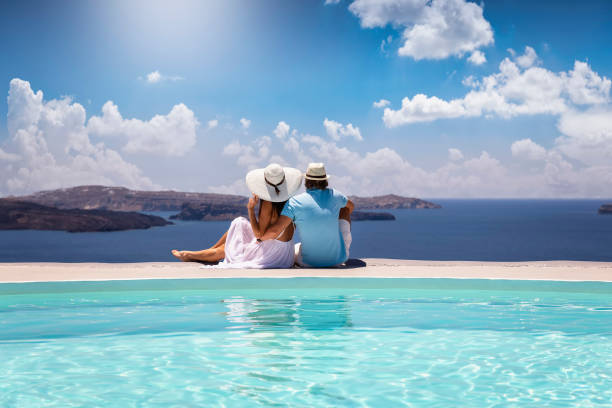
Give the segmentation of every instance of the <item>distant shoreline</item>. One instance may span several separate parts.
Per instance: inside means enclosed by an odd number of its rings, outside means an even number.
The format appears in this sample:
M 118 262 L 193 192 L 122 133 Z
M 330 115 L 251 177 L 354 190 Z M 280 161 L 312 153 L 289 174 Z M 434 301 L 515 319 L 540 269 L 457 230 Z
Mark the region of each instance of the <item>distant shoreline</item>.
M 325 278 L 434 278 L 516 280 L 537 281 L 612 282 L 612 262 L 568 261 L 500 262 L 456 261 L 429 261 L 365 258 L 366 266 L 359 266 L 331 269 L 304 269 L 300 268 L 286 269 L 203 269 L 199 264 L 174 262 L 132 263 L 0 263 L 0 283 L 83 281 L 97 281 L 171 279 L 244 278 L 302 278 L 306 277 Z

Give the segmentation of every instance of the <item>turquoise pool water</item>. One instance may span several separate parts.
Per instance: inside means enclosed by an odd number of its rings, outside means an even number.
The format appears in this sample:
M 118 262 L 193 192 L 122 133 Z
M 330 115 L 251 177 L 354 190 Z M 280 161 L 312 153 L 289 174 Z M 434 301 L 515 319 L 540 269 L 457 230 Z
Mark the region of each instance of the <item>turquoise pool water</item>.
M 256 406 L 293 407 L 509 407 L 570 407 L 610 406 L 612 402 L 612 284 L 432 279 L 217 279 L 123 282 L 0 284 L 0 406 L 5 407 L 252 407 Z

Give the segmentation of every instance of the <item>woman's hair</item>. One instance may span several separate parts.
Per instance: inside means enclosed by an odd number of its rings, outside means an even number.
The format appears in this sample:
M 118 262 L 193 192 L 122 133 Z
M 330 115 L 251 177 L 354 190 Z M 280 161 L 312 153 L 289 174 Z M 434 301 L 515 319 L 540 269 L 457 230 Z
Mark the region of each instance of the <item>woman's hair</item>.
M 279 216 L 280 216 L 285 204 L 288 201 L 285 201 L 281 202 L 271 202 L 273 211 L 274 212 Z M 261 199 L 260 201 L 259 210 L 258 216 L 262 215 L 261 214 L 262 205 L 265 200 Z
M 305 179 L 305 187 L 307 190 L 310 189 L 316 189 L 325 190 L 328 186 L 328 181 L 326 180 L 317 180 Z

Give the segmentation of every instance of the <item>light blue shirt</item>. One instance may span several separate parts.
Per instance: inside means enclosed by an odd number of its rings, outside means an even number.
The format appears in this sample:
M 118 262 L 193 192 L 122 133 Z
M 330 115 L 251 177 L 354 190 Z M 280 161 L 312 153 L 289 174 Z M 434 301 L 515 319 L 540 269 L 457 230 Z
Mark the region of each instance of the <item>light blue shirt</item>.
M 333 189 L 310 189 L 305 192 L 289 199 L 285 205 L 281 214 L 290 218 L 295 222 L 302 241 L 302 261 L 310 266 L 319 267 L 333 266 L 345 262 L 347 257 L 343 239 L 339 227 L 338 217 L 341 208 L 345 207 L 348 200 L 346 196 Z

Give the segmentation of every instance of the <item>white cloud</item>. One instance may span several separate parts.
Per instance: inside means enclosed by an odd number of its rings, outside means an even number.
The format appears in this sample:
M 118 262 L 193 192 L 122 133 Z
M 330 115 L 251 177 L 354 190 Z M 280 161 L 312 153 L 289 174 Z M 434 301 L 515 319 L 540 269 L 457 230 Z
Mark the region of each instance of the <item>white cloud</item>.
M 385 99 L 380 99 L 379 101 L 375 101 L 373 104 L 373 107 L 376 108 L 382 108 L 386 107 L 390 105 L 390 101 L 389 101 Z
M 147 74 L 146 78 L 147 82 L 151 83 L 155 83 L 160 82 L 162 77 L 159 71 L 156 70 L 148 74 Z
M 325 118 L 323 124 L 327 133 L 329 137 L 336 141 L 337 141 L 344 137 L 351 137 L 359 141 L 363 140 L 362 136 L 360 132 L 359 128 L 354 126 L 350 123 L 346 125 L 342 125 L 341 123 Z
M 524 158 L 531 160 L 541 160 L 545 158 L 547 153 L 545 148 L 532 141 L 530 138 L 515 141 L 511 146 L 512 155 L 517 157 Z
M 381 52 L 386 54 L 388 50 L 389 46 L 392 42 L 393 38 L 391 35 L 389 35 L 381 41 L 380 48 L 380 50 Z
M 131 153 L 148 153 L 172 156 L 182 156 L 191 150 L 196 142 L 196 130 L 199 124 L 193 112 L 182 103 L 174 106 L 167 115 L 156 115 L 148 121 L 144 121 L 137 119 L 123 119 L 117 107 L 112 101 L 107 101 L 102 108 L 102 116 L 92 116 L 87 125 L 87 131 L 93 135 L 105 137 L 118 137 L 124 139 L 126 143 L 122 150 Z
M 360 19 L 362 27 L 367 28 L 383 27 L 390 25 L 402 31 L 403 44 L 398 51 L 399 56 L 409 56 L 416 60 L 427 59 L 443 59 L 452 56 L 462 56 L 479 48 L 493 43 L 493 32 L 490 24 L 483 16 L 483 8 L 478 4 L 462 0 L 354 0 L 348 9 Z
M 20 156 L 16 154 L 12 153 L 9 153 L 5 152 L 1 147 L 0 150 L 0 161 L 11 162 L 15 162 L 19 160 Z
M 44 189 L 50 189 L 85 184 L 123 185 L 132 188 L 148 189 L 156 187 L 151 180 L 143 175 L 139 168 L 123 159 L 118 152 L 108 148 L 102 143 L 92 143 L 85 124 L 86 112 L 82 105 L 72 102 L 70 98 L 56 99 L 44 102 L 42 91 L 33 92 L 29 82 L 14 78 L 10 83 L 8 101 L 8 126 L 10 139 L 6 145 L 11 163 L 2 173 L 0 180 L 0 187 L 13 194 L 22 194 Z
M 481 65 L 485 63 L 486 62 L 486 58 L 484 53 L 479 50 L 474 50 L 476 51 L 473 51 L 467 61 L 475 65 Z
M 272 140 L 269 136 L 264 136 L 257 139 L 250 145 L 244 145 L 237 141 L 232 142 L 224 147 L 223 154 L 227 156 L 232 156 L 237 158 L 237 163 L 240 165 L 251 169 L 264 162 L 270 156 L 270 147 Z
M 161 83 L 159 82 L 166 81 L 170 81 L 174 82 L 176 81 L 183 80 L 184 78 L 180 76 L 173 76 L 165 75 L 161 73 L 157 70 L 154 71 L 149 73 L 145 76 L 145 78 L 146 82 L 150 84 Z
M 289 133 L 290 127 L 286 122 L 282 121 L 281 121 L 279 122 L 278 122 L 277 126 L 273 132 L 276 137 L 280 139 L 284 139 Z
M 536 52 L 532 47 L 526 46 L 524 54 L 516 58 L 516 63 L 522 68 L 528 68 L 532 66 L 538 62 L 538 58 Z M 511 54 L 515 55 L 513 51 Z
M 327 5 L 335 5 L 339 3 L 340 3 L 341 0 L 325 0 L 324 4 Z
M 572 102 L 579 105 L 601 104 L 610 102 L 610 90 L 612 81 L 605 77 L 601 77 L 596 73 L 592 71 L 588 64 L 584 62 L 576 61 L 573 70 L 563 76 L 566 82 L 566 88 Z
M 243 129 L 247 129 L 249 128 L 251 124 L 251 120 L 249 120 L 245 118 L 241 118 L 240 121 L 241 125 Z
M 600 104 L 610 101 L 610 80 L 597 74 L 584 62 L 576 61 L 572 71 L 556 73 L 534 65 L 524 69 L 516 62 L 525 56 L 530 62 L 523 61 L 523 65 L 533 64 L 536 58 L 530 53 L 534 50 L 527 46 L 525 54 L 513 59 L 506 58 L 499 64 L 499 72 L 477 80 L 470 76 L 462 82 L 472 88 L 464 97 L 446 101 L 435 96 L 419 94 L 403 98 L 401 108 L 397 110 L 386 108 L 383 115 L 383 121 L 387 127 L 395 127 L 411 123 L 426 122 L 442 119 L 465 117 L 476 117 L 484 115 L 495 115 L 506 118 L 522 115 L 549 114 L 559 115 L 569 110 L 573 104 Z
M 448 151 L 448 156 L 449 160 L 454 161 L 458 161 L 463 160 L 464 156 L 460 149 L 454 148 L 449 148 Z
M 563 135 L 556 140 L 556 145 L 561 152 L 572 159 L 578 160 L 584 164 L 599 165 L 610 165 L 612 162 L 612 107 L 607 106 L 605 107 L 597 107 L 584 112 L 574 111 L 570 111 L 562 115 L 558 123 L 558 129 Z M 610 179 L 612 179 L 612 173 L 610 173 Z
M 597 111 L 582 119 L 566 117 L 559 127 L 565 134 L 548 150 L 529 139 L 518 140 L 508 147 L 513 152 L 510 161 L 503 163 L 486 151 L 472 157 L 467 157 L 457 148 L 448 148 L 448 161 L 437 168 L 427 169 L 413 165 L 407 158 L 391 148 L 383 147 L 362 154 L 340 145 L 343 139 L 336 141 L 314 135 L 287 131 L 284 139 L 258 139 L 245 146 L 236 141 L 225 147 L 225 154 L 236 158 L 237 164 L 248 169 L 261 166 L 270 161 L 303 169 L 312 161 L 324 161 L 331 176 L 330 185 L 348 194 L 373 195 L 392 193 L 408 196 L 427 197 L 593 197 L 609 195 L 612 190 L 612 147 L 610 127 L 610 113 Z M 584 131 L 592 135 L 598 147 L 601 162 L 593 161 L 587 153 L 593 153 L 596 149 L 584 151 L 583 135 L 574 133 Z M 241 186 L 233 183 L 227 186 L 214 187 L 219 192 L 241 191 Z M 565 154 L 565 149 L 573 149 L 577 159 L 585 160 L 583 164 L 573 164 L 572 157 Z M 592 123 L 592 128 L 580 129 L 580 121 L 585 119 Z M 262 146 L 268 148 L 260 152 Z M 530 160 L 526 166 L 524 160 Z
M 251 195 L 246 185 L 244 178 L 240 178 L 227 185 L 210 186 L 208 189 L 211 192 L 219 194 L 229 194 L 247 196 Z
M 219 122 L 217 119 L 212 119 L 208 121 L 207 124 L 209 130 L 212 129 L 216 128 L 218 126 Z

